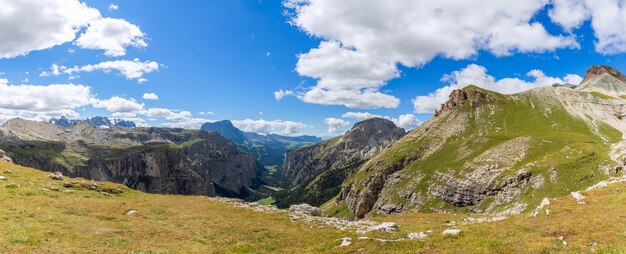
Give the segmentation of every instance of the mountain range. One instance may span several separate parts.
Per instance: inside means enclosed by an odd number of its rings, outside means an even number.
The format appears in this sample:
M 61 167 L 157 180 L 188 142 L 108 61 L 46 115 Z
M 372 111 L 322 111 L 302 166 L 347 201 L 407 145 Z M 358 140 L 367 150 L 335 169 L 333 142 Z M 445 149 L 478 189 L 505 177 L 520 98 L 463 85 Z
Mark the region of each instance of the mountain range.
M 292 137 L 273 134 L 263 135 L 239 130 L 229 120 L 207 123 L 198 130 L 159 128 L 138 128 L 132 123 L 97 117 L 82 121 L 71 121 L 63 117 L 47 123 L 15 119 L 0 126 L 0 148 L 16 163 L 23 165 L 96 180 L 118 182 L 139 190 L 158 193 L 216 195 L 253 199 L 268 198 L 280 208 L 303 202 L 319 206 L 329 216 L 362 218 L 372 214 L 389 214 L 409 211 L 514 214 L 527 211 L 541 202 L 545 196 L 563 195 L 623 173 L 626 154 L 624 107 L 626 103 L 626 77 L 610 66 L 592 66 L 579 86 L 555 84 L 509 95 L 489 91 L 473 85 L 454 91 L 430 120 L 408 133 L 389 120 L 374 118 L 357 123 L 346 134 L 326 140 L 311 136 Z

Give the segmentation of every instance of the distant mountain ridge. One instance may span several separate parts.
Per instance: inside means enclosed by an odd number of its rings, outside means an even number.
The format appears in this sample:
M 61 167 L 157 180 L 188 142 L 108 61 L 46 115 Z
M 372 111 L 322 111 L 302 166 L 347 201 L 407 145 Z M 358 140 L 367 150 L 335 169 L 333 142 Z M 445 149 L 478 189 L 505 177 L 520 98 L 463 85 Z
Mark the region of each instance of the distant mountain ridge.
M 262 135 L 257 133 L 243 131 L 235 127 L 229 119 L 215 122 L 207 122 L 201 126 L 200 130 L 214 131 L 236 143 L 243 151 L 250 153 L 264 166 L 278 169 L 282 166 L 286 152 L 289 150 L 323 141 L 320 137 L 310 136 L 305 135 L 301 136 L 288 136 L 273 134 Z
M 121 119 L 112 119 L 112 121 L 106 117 L 96 116 L 97 117 L 88 118 L 84 120 L 71 120 L 63 116 L 59 118 L 53 118 L 48 122 L 54 124 L 68 128 L 73 126 L 82 121 L 87 122 L 95 127 L 102 128 L 114 127 L 113 126 L 129 128 L 136 128 L 137 126 L 135 122 Z

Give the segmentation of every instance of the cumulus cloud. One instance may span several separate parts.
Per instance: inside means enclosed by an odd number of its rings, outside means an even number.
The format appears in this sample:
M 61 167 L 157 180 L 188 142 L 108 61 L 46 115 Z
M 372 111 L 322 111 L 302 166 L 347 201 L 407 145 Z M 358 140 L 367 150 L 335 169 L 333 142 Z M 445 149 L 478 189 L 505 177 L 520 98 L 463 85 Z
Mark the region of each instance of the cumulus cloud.
M 366 120 L 372 118 L 383 118 L 392 121 L 395 125 L 408 131 L 414 129 L 422 123 L 412 114 L 405 114 L 401 115 L 397 118 L 390 117 L 390 116 L 374 114 L 367 112 L 347 112 L 342 115 L 343 118 L 347 118 L 354 119 L 357 121 L 361 121 Z
M 115 96 L 111 98 L 106 100 L 96 100 L 92 105 L 96 108 L 103 108 L 110 112 L 131 113 L 140 111 L 144 109 L 145 104 L 141 103 L 137 103 L 134 99 L 127 99 Z
M 553 8 L 549 11 L 549 15 L 552 20 L 568 30 L 579 28 L 585 21 L 590 20 L 596 38 L 595 47 L 597 52 L 605 54 L 614 54 L 626 52 L 626 5 L 623 0 L 552 0 Z
M 120 7 L 116 4 L 110 4 L 108 8 L 110 10 L 118 10 L 119 8 Z
M 77 0 L 52 0 L 48 1 L 28 0 L 0 0 L 0 6 L 2 6 L 0 13 L 0 39 L 0 58 L 10 58 L 27 54 L 32 51 L 46 49 L 69 42 L 75 39 L 77 31 L 86 26 L 92 21 L 100 18 L 100 14 L 98 10 L 90 7 L 83 3 Z
M 0 58 L 11 58 L 27 54 L 31 52 L 50 48 L 73 41 L 80 47 L 90 49 L 104 49 L 107 56 L 118 56 L 125 55 L 127 47 L 131 46 L 140 48 L 148 46 L 144 40 L 145 34 L 136 26 L 122 19 L 115 19 L 102 17 L 99 11 L 78 0 L 49 0 L 45 1 L 33 0 L 0 0 L 0 6 L 2 6 L 0 24 Z M 76 35 L 85 28 L 87 30 L 76 40 Z
M 533 19 L 537 12 L 546 6 L 548 0 L 512 1 L 492 1 L 488 0 L 470 1 L 445 0 L 441 1 L 419 0 L 394 0 L 390 1 L 360 0 L 335 1 L 331 0 L 288 0 L 283 3 L 290 15 L 291 23 L 310 35 L 322 39 L 321 45 L 300 56 L 295 70 L 300 74 L 318 80 L 317 85 L 299 97 L 305 102 L 323 104 L 342 105 L 353 108 L 396 108 L 400 101 L 394 96 L 381 92 L 381 88 L 390 80 L 399 76 L 398 63 L 411 68 L 422 66 L 437 56 L 453 59 L 466 59 L 474 56 L 482 49 L 500 57 L 518 52 L 544 52 L 562 48 L 575 48 L 580 47 L 574 37 L 548 33 L 542 24 Z
M 144 93 L 142 97 L 143 99 L 148 100 L 157 100 L 159 99 L 158 95 L 157 95 L 154 93 Z
M 164 118 L 168 120 L 181 120 L 188 119 L 192 117 L 192 114 L 188 111 L 174 111 L 169 109 L 163 108 L 151 108 L 140 113 L 142 114 L 148 116 L 146 117 L 159 118 Z
M 293 91 L 289 90 L 284 90 L 280 89 L 280 90 L 274 92 L 275 99 L 278 101 L 287 96 L 293 95 L 294 93 Z
M 139 27 L 130 23 L 123 19 L 106 18 L 103 18 L 90 22 L 87 30 L 73 43 L 79 46 L 88 49 L 98 49 L 105 50 L 105 55 L 111 57 L 123 56 L 126 55 L 126 47 L 132 46 L 138 48 L 143 48 L 147 47 L 147 43 L 144 40 L 145 35 Z
M 201 118 L 188 118 L 190 119 L 180 120 L 182 121 L 164 123 L 163 126 L 169 127 L 172 128 L 195 129 L 200 129 L 201 125 L 208 122 L 214 122 L 214 120 L 212 120 Z
M 258 120 L 246 119 L 244 120 L 233 120 L 232 122 L 234 126 L 248 132 L 253 132 L 265 134 L 273 133 L 282 134 L 297 134 L 303 129 L 312 127 L 308 125 L 300 122 L 278 120 L 274 120 L 270 121 L 261 119 Z
M 74 109 L 91 104 L 94 96 L 91 91 L 90 87 L 84 85 L 66 84 L 55 84 L 43 86 L 29 85 L 17 85 L 9 84 L 8 80 L 4 79 L 0 79 L 0 108 L 0 123 L 12 118 L 21 117 L 36 120 L 47 120 L 53 117 L 57 117 L 65 115 L 70 116 L 76 116 L 80 115 Z
M 347 126 L 351 123 L 342 119 L 334 118 L 330 117 L 332 118 L 327 118 L 323 121 L 328 125 L 328 133 L 331 134 L 340 134 L 345 126 Z
M 82 72 L 87 72 L 102 71 L 106 73 L 113 71 L 117 71 L 129 80 L 135 80 L 139 83 L 143 83 L 147 81 L 144 77 L 145 74 L 154 72 L 159 70 L 159 64 L 154 61 L 146 61 L 142 62 L 138 59 L 131 60 L 133 61 L 125 60 L 107 61 L 96 64 L 92 64 L 81 66 L 67 67 L 54 64 L 51 66 L 50 71 L 45 71 L 39 74 L 42 76 L 57 76 L 62 74 L 71 75 Z
M 447 101 L 448 97 L 452 90 L 464 88 L 469 85 L 475 85 L 490 90 L 507 94 L 511 94 L 542 86 L 551 85 L 555 83 L 563 83 L 578 84 L 582 81 L 582 77 L 574 74 L 569 74 L 562 78 L 551 77 L 547 76 L 540 70 L 531 70 L 526 75 L 531 78 L 531 82 L 517 78 L 505 78 L 497 80 L 492 76 L 487 74 L 487 69 L 481 65 L 471 64 L 461 70 L 455 71 L 442 77 L 442 81 L 448 83 L 448 85 L 440 88 L 424 96 L 417 96 L 413 101 L 415 113 L 432 113 L 439 108 L 441 104 Z

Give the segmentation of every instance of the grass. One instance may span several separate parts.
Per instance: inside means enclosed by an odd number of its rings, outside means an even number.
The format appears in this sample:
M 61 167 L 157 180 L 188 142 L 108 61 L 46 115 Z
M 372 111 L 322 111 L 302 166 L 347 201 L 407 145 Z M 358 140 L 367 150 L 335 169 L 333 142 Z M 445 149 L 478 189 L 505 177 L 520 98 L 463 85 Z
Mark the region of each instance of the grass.
M 379 222 L 390 221 L 398 223 L 401 230 L 392 234 L 374 233 L 365 236 L 391 239 L 406 238 L 406 233 L 433 231 L 426 239 L 383 243 L 372 240 L 356 240 L 359 235 L 351 231 L 341 231 L 319 225 L 307 225 L 300 221 L 291 222 L 286 213 L 265 213 L 234 207 L 202 197 L 146 194 L 111 183 L 97 183 L 98 188 L 92 188 L 93 182 L 82 179 L 65 179 L 69 184 L 48 179 L 48 173 L 0 161 L 0 174 L 8 178 L 0 183 L 0 253 L 258 253 L 492 253 L 622 253 L 626 252 L 626 184 L 618 184 L 583 194 L 587 196 L 585 205 L 578 205 L 572 197 L 564 196 L 552 201 L 550 215 L 532 218 L 526 213 L 498 222 L 457 226 L 462 232 L 459 236 L 449 237 L 440 235 L 450 221 L 461 221 L 468 215 L 421 213 L 409 213 L 392 216 L 375 216 L 370 219 Z M 347 247 L 338 247 L 342 237 L 351 237 L 354 243 Z M 130 209 L 138 210 L 138 214 L 126 215 Z M 557 239 L 564 236 L 567 246 Z M 112 189 L 124 190 L 117 195 Z M 69 193 L 52 190 L 74 190 Z

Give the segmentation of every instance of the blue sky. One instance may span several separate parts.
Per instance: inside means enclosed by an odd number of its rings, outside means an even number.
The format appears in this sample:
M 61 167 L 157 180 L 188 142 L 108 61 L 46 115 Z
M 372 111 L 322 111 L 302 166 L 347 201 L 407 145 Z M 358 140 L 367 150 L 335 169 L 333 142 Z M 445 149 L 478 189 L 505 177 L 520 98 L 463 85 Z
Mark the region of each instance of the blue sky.
M 589 65 L 607 64 L 626 71 L 625 57 L 626 39 L 617 37 L 609 49 L 598 49 L 597 44 L 611 38 L 611 30 L 592 23 L 601 10 L 588 3 L 579 9 L 584 17 L 573 20 L 550 13 L 557 6 L 540 1 L 534 6 L 517 7 L 532 9 L 529 21 L 524 21 L 524 13 L 517 13 L 524 24 L 541 24 L 549 36 L 544 45 L 523 34 L 481 33 L 467 32 L 481 43 L 451 45 L 455 50 L 436 45 L 428 46 L 423 36 L 406 35 L 406 46 L 388 36 L 390 32 L 403 31 L 403 27 L 376 31 L 395 16 L 383 17 L 380 27 L 376 15 L 386 15 L 374 8 L 376 4 L 362 3 L 354 12 L 374 14 L 371 18 L 348 17 L 340 11 L 355 7 L 340 2 L 332 8 L 338 13 L 324 10 L 326 0 L 301 1 L 298 7 L 288 8 L 286 2 L 262 0 L 224 0 L 175 2 L 140 0 L 99 1 L 89 0 L 85 5 L 100 12 L 100 18 L 123 20 L 139 29 L 143 35 L 131 37 L 134 41 L 122 45 L 125 52 L 112 52 L 110 44 L 102 46 L 105 37 L 92 41 L 80 38 L 92 21 L 74 26 L 76 38 L 61 40 L 55 45 L 46 45 L 20 51 L 9 45 L 1 47 L 7 55 L 0 59 L 0 78 L 7 79 L 8 86 L 25 90 L 19 85 L 46 86 L 53 84 L 82 85 L 89 88 L 90 100 L 69 105 L 62 109 L 29 109 L 36 102 L 20 104 L 17 92 L 4 92 L 18 102 L 0 107 L 5 109 L 4 117 L 0 115 L 0 121 L 17 116 L 42 120 L 72 110 L 74 117 L 84 118 L 99 115 L 142 120 L 145 125 L 195 128 L 205 120 L 232 119 L 240 128 L 252 131 L 333 136 L 347 130 L 355 122 L 373 115 L 386 116 L 409 129 L 415 127 L 416 121 L 427 121 L 432 115 L 431 106 L 437 104 L 437 94 L 422 98 L 430 104 L 416 106 L 413 101 L 418 96 L 426 96 L 442 87 L 458 88 L 477 78 L 493 77 L 493 87 L 504 87 L 502 92 L 516 92 L 523 88 L 549 84 L 539 84 L 526 74 L 533 70 L 540 70 L 545 77 L 565 79 L 568 74 L 583 76 Z M 349 90 L 358 96 L 366 90 L 385 95 L 380 99 L 393 97 L 389 103 L 360 101 L 360 106 L 347 107 L 341 98 L 333 101 L 303 98 L 317 85 L 329 94 Z M 336 52 L 363 56 L 365 60 L 351 68 L 349 77 L 332 71 L 334 67 L 340 69 L 344 59 L 329 59 L 328 55 L 319 54 L 313 63 L 304 62 L 301 57 L 327 42 L 334 45 Z M 103 72 L 104 68 L 88 71 L 80 67 L 101 63 L 134 59 L 141 64 L 154 62 L 151 70 L 130 78 L 115 70 Z M 434 33 L 448 33 L 444 17 L 429 29 Z M 52 74 L 52 64 L 75 70 L 67 74 Z M 378 66 L 384 66 L 383 77 L 369 77 Z M 276 99 L 275 91 L 290 91 L 291 95 Z M 346 88 L 341 83 L 353 80 L 357 90 Z M 156 93 L 158 100 L 142 99 L 145 93 Z M 14 4 L 19 8 L 32 8 L 36 14 L 38 6 Z M 0 35 L 14 32 L 4 24 Z M 422 45 L 426 52 L 416 51 L 412 45 Z M 320 69 L 317 64 L 333 63 L 329 68 Z M 455 40 L 455 34 L 446 35 L 445 41 Z M 615 23 L 616 35 L 624 24 Z M 46 97 L 33 92 L 22 96 Z M 331 14 L 308 15 L 320 10 Z M 498 36 L 502 36 L 504 42 L 495 46 Z M 516 79 L 509 82 L 496 83 L 505 78 Z M 446 80 L 442 82 L 442 76 L 455 73 Z M 457 55 L 459 49 L 471 51 Z M 416 25 L 415 35 L 423 29 Z M 421 7 L 409 4 L 405 9 Z M 54 0 L 61 2 L 72 2 L 76 0 Z M 117 107 L 129 101 L 128 107 Z M 432 58 L 421 56 L 435 53 Z M 509 43 L 509 38 L 521 38 Z M 330 134 L 328 123 L 334 128 Z M 296 68 L 301 60 L 302 69 Z M 404 3 L 398 0 L 391 5 Z M 362 36 L 364 30 L 371 34 Z M 404 24 L 409 31 L 411 24 Z

